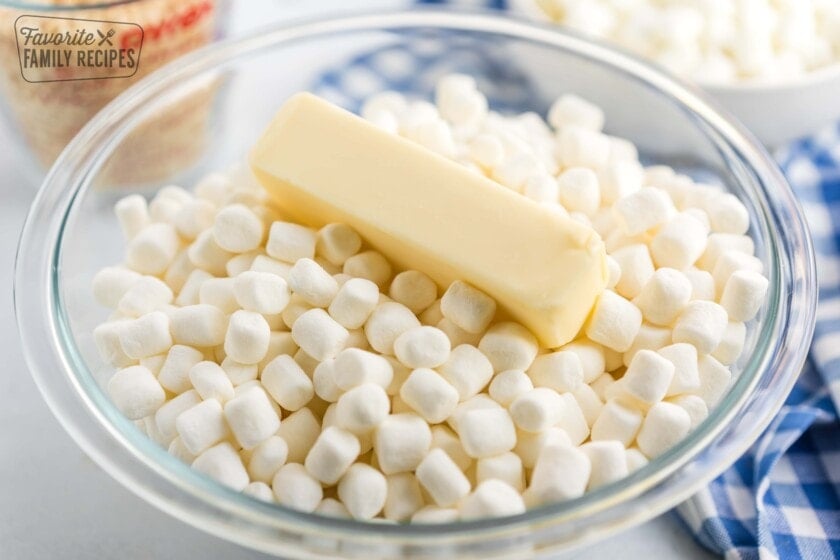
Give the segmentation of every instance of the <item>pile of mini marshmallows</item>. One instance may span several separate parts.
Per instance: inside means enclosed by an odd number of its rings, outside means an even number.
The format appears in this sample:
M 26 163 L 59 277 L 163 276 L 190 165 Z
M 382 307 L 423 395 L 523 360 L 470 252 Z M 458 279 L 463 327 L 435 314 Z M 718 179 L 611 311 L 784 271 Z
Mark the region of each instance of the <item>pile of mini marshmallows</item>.
M 840 3 L 835 0 L 526 0 L 533 1 L 552 20 L 601 39 L 612 41 L 636 53 L 654 60 L 676 73 L 707 84 L 723 84 L 741 81 L 784 81 L 836 63 L 840 60 Z
M 575 96 L 560 97 L 549 112 L 550 127 L 533 113 L 507 117 L 491 112 L 471 77 L 452 75 L 439 81 L 436 106 L 388 92 L 375 96 L 364 108 L 367 119 L 456 160 L 555 211 L 592 226 L 603 236 L 609 253 L 609 282 L 578 339 L 560 348 L 546 348 L 522 325 L 496 318 L 496 301 L 471 285 L 457 280 L 443 291 L 421 270 L 398 271 L 351 228 L 335 222 L 317 230 L 279 219 L 251 175 L 244 168 L 205 177 L 192 191 L 166 186 L 149 202 L 136 194 L 119 201 L 115 210 L 128 243 L 123 264 L 101 270 L 92 282 L 95 299 L 116 311 L 93 335 L 103 358 L 116 369 L 106 386 L 115 405 L 153 439 L 199 471 L 241 492 L 303 511 L 368 520 L 433 523 L 517 514 L 532 506 L 570 499 L 626 476 L 685 437 L 726 391 L 750 321 L 760 308 L 768 285 L 748 235 L 748 212 L 735 197 L 662 167 L 642 168 L 631 143 L 600 133 L 604 117 L 598 108 Z

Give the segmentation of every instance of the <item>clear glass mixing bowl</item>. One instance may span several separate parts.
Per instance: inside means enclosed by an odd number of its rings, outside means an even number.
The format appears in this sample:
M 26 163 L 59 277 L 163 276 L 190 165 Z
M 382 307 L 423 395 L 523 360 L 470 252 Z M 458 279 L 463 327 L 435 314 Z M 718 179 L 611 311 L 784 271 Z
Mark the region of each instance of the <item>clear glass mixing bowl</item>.
M 490 15 L 428 12 L 357 16 L 277 28 L 201 50 L 154 74 L 103 109 L 68 146 L 47 177 L 24 228 L 18 254 L 15 301 L 23 344 L 32 373 L 53 411 L 82 448 L 122 484 L 166 512 L 200 528 L 252 548 L 288 557 L 334 558 L 459 557 L 472 558 L 545 556 L 646 520 L 685 500 L 747 450 L 781 406 L 803 364 L 812 332 L 817 294 L 813 250 L 797 201 L 767 154 L 743 128 L 720 114 L 705 97 L 635 59 L 572 35 Z M 506 109 L 543 111 L 556 95 L 571 90 L 605 107 L 609 133 L 629 138 L 639 146 L 646 161 L 666 163 L 690 174 L 719 182 L 743 200 L 752 216 L 751 234 L 771 282 L 766 303 L 749 338 L 736 383 L 706 421 L 677 446 L 627 478 L 577 499 L 508 518 L 432 526 L 370 524 L 318 517 L 257 501 L 233 492 L 196 473 L 148 439 L 110 403 L 98 384 L 107 371 L 95 351 L 90 331 L 107 315 L 91 298 L 90 281 L 97 268 L 122 260 L 122 240 L 110 207 L 127 192 L 146 192 L 161 185 L 118 185 L 105 170 L 132 136 L 155 133 L 143 124 L 211 82 L 222 81 L 228 93 L 215 108 L 217 128 L 212 136 L 214 161 L 194 165 L 182 180 L 187 185 L 201 174 L 241 160 L 278 107 L 295 91 L 314 88 L 355 108 L 351 92 L 377 88 L 383 74 L 399 75 L 399 88 L 427 96 L 436 77 L 451 69 L 454 60 L 460 70 L 476 74 L 482 87 Z M 361 76 L 350 78 L 330 72 L 365 60 Z M 565 78 L 546 85 L 535 73 L 540 67 Z M 410 66 L 411 56 L 422 58 L 423 65 Z M 383 60 L 367 57 L 371 53 L 388 53 Z

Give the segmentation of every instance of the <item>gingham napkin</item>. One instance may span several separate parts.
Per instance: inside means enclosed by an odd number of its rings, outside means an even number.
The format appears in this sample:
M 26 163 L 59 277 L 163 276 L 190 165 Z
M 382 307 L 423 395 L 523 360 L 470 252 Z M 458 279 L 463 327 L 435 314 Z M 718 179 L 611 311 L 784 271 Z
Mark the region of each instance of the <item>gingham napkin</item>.
M 816 243 L 821 292 L 816 333 L 808 364 L 782 410 L 755 445 L 728 470 L 705 489 L 674 510 L 699 543 L 728 559 L 787 559 L 821 560 L 840 559 L 840 424 L 837 412 L 840 408 L 840 127 L 834 127 L 815 137 L 799 141 L 777 152 L 776 158 L 802 202 Z M 399 46 L 387 46 L 345 62 L 340 67 L 321 76 L 311 89 L 316 93 L 355 111 L 369 95 L 389 88 L 429 98 L 432 94 L 435 77 L 445 71 L 473 74 L 497 111 L 539 105 L 537 94 L 529 88 L 527 79 L 505 63 L 508 53 L 483 44 L 482 57 L 476 56 L 474 38 L 448 36 L 445 57 L 440 57 L 441 44 L 421 33 Z M 425 0 L 418 3 L 505 9 L 505 0 Z

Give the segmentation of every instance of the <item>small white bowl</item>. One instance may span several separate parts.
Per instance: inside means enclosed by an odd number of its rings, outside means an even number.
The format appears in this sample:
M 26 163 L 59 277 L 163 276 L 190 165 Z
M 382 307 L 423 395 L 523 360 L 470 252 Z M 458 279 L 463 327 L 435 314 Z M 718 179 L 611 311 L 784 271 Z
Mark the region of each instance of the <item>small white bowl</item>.
M 760 83 L 706 84 L 701 82 L 696 84 L 711 94 L 723 108 L 740 121 L 767 147 L 775 148 L 793 140 L 817 132 L 823 127 L 840 120 L 840 62 L 785 82 Z M 534 0 L 511 0 L 510 5 L 514 14 L 536 22 L 552 23 Z

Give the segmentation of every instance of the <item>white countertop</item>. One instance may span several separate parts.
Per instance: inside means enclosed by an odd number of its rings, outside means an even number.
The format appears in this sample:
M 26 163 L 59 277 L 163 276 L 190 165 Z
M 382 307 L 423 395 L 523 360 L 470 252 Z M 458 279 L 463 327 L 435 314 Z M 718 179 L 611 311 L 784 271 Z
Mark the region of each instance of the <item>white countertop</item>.
M 249 559 L 265 557 L 192 528 L 150 506 L 111 479 L 76 446 L 48 410 L 29 375 L 19 345 L 12 300 L 12 286 L 14 255 L 20 228 L 35 191 L 16 166 L 13 150 L 1 149 L 0 154 L 0 340 L 5 373 L 0 374 L 0 558 L 7 560 L 104 559 L 119 558 L 123 560 L 170 558 Z M 636 528 L 569 555 L 569 558 L 606 558 L 709 559 L 713 556 L 701 549 L 681 527 L 673 515 L 669 513 Z M 317 9 L 333 14 L 343 4 L 339 1 L 263 0 L 250 5 L 248 14 L 235 13 L 235 29 L 242 31 L 258 23 L 310 14 Z M 355 5 L 382 7 L 402 3 L 394 0 L 366 0 Z M 0 146 L 9 146 L 14 140 L 0 123 Z M 284 10 L 266 14 L 266 8 L 280 5 Z

